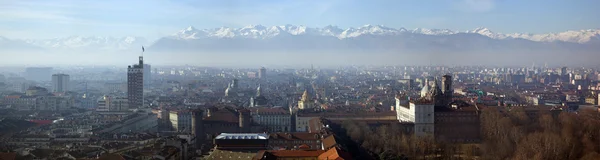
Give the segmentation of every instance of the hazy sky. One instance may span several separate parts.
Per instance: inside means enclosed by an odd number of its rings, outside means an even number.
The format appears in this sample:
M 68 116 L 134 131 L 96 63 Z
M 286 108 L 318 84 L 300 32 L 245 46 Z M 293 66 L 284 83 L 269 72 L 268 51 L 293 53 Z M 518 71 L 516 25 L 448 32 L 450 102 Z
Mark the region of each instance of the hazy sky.
M 0 36 L 12 38 L 43 38 L 62 37 L 74 35 L 91 36 L 121 36 L 130 35 L 155 38 L 171 34 L 190 25 L 200 28 L 212 28 L 224 26 L 239 27 L 255 24 L 261 24 L 266 26 L 290 24 L 314 27 L 321 27 L 332 24 L 343 28 L 361 26 L 367 24 L 379 24 L 392 27 L 418 28 L 444 28 L 456 30 L 468 30 L 480 27 L 486 27 L 496 32 L 506 33 L 521 32 L 535 33 L 556 32 L 572 30 L 599 28 L 600 0 L 0 0 Z

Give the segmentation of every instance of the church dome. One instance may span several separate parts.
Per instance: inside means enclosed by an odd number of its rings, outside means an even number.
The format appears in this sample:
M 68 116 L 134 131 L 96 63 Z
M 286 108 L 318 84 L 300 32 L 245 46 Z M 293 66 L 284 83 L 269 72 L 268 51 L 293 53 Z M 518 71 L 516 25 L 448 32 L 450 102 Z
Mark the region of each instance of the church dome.
M 310 100 L 310 97 L 307 91 L 308 90 L 305 90 L 302 96 L 302 100 L 301 98 L 302 101 L 306 101 Z

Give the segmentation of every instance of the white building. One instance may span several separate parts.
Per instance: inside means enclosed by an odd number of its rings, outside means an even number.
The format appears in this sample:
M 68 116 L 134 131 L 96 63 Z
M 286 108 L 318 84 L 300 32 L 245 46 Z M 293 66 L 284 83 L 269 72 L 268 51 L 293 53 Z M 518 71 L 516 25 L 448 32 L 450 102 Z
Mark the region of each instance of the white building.
M 276 107 L 278 108 L 259 108 L 253 109 L 251 114 L 252 116 L 253 121 L 263 126 L 266 126 L 269 132 L 288 132 L 292 131 L 291 120 L 291 116 L 289 112 L 284 109 L 280 107 Z
M 185 133 L 191 133 L 192 129 L 192 112 L 185 110 L 181 110 L 179 111 L 170 111 L 169 115 L 169 119 L 174 130 L 175 131 Z
M 55 74 L 53 75 L 52 76 L 52 88 L 53 86 L 52 92 L 65 92 L 69 91 L 70 76 L 66 74 Z
M 98 103 L 96 111 L 102 112 L 109 111 L 110 101 L 110 97 L 108 96 L 104 96 L 99 98 L 97 103 Z
M 402 96 L 396 96 L 396 109 L 397 117 L 400 122 L 410 122 L 414 123 L 414 129 L 415 135 L 419 136 L 428 135 L 433 135 L 434 131 L 434 122 L 435 118 L 434 109 L 434 103 L 424 99 L 420 99 L 415 101 L 409 102 L 409 99 Z
M 314 118 L 319 118 L 314 116 L 309 116 L 297 115 L 295 118 L 295 128 L 296 126 L 295 132 L 309 132 L 309 121 Z
M 114 97 L 106 95 L 98 99 L 98 108 L 95 110 L 98 111 L 102 112 L 109 111 L 125 111 L 129 110 L 129 106 L 128 99 L 125 97 Z

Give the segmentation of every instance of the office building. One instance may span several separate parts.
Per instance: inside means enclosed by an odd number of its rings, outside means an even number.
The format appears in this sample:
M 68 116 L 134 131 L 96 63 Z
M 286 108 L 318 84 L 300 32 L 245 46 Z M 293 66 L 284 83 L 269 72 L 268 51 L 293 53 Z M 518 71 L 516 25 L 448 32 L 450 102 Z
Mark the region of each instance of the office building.
M 267 75 L 266 74 L 266 68 L 262 67 L 259 69 L 258 75 L 259 79 L 265 79 Z
M 172 110 L 174 111 L 170 111 L 169 119 L 174 130 L 180 133 L 190 133 L 195 132 L 192 127 L 192 114 L 194 113 L 189 110 Z
M 135 64 L 132 66 L 128 66 L 127 77 L 127 96 L 129 103 L 129 107 L 134 108 L 138 108 L 143 106 L 143 97 L 144 75 L 144 69 L 143 58 L 141 55 L 139 58 L 139 64 Z
M 69 91 L 70 76 L 66 74 L 55 74 L 53 75 L 52 76 L 52 88 L 53 86 L 52 92 L 65 92 Z

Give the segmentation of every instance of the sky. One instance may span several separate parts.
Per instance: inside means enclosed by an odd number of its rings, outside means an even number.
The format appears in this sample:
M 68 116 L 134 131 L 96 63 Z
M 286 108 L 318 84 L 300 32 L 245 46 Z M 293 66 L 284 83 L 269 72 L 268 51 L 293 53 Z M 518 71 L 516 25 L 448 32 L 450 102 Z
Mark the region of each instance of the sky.
M 600 28 L 600 21 L 597 16 L 600 15 L 600 0 L 0 0 L 0 36 L 17 39 L 37 39 L 74 36 L 139 36 L 151 39 L 169 35 L 192 25 L 197 28 L 240 27 L 259 24 L 267 26 L 291 24 L 318 27 L 333 25 L 343 28 L 358 27 L 367 24 L 382 25 L 395 28 L 404 27 L 409 29 L 426 28 L 449 29 L 463 31 L 483 27 L 499 33 L 537 33 L 560 32 L 569 30 L 592 29 Z

